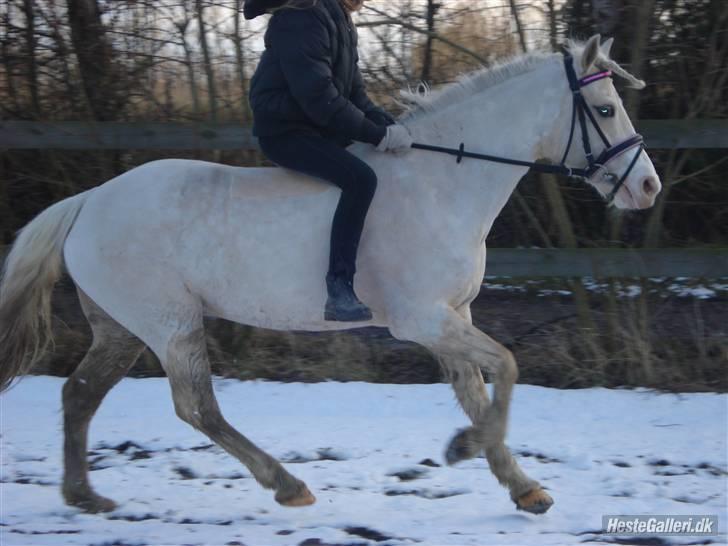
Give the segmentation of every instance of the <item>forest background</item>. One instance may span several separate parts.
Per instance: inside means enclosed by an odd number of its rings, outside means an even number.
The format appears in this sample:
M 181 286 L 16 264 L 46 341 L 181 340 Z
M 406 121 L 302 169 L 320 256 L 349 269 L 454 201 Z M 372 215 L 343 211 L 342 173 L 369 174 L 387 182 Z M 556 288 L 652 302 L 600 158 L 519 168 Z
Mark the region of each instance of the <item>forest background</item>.
M 2 120 L 117 122 L 223 122 L 251 125 L 247 88 L 262 47 L 265 18 L 249 23 L 242 18 L 242 0 L 5 0 L 0 6 L 0 116 Z M 642 91 L 620 90 L 632 119 L 726 119 L 728 105 L 728 2 L 721 0 L 472 0 L 468 2 L 423 0 L 369 1 L 356 17 L 361 36 L 362 70 L 372 98 L 397 114 L 397 90 L 425 83 L 433 88 L 454 81 L 458 75 L 531 50 L 559 50 L 568 38 L 586 38 L 597 32 L 616 39 L 612 56 L 649 85 Z M 515 351 L 525 382 L 561 387 L 640 385 L 679 390 L 726 390 L 728 373 L 728 283 L 723 279 L 677 279 L 682 287 L 707 286 L 710 297 L 702 299 L 674 291 L 675 279 L 541 279 L 536 274 L 532 280 L 498 279 L 487 284 L 473 307 L 475 323 Z M 638 248 L 725 247 L 728 243 L 728 186 L 725 175 L 728 157 L 721 149 L 677 149 L 649 151 L 665 186 L 653 210 L 622 214 L 605 207 L 591 188 L 554 177 L 529 173 L 499 218 L 488 239 L 488 247 Z M 389 382 L 425 382 L 441 380 L 438 364 L 422 349 L 393 340 L 377 329 L 335 334 L 279 333 L 211 320 L 208 340 L 217 373 L 236 377 L 312 381 L 329 379 Z M 103 182 L 139 164 L 161 157 L 190 157 L 240 165 L 268 164 L 255 150 L 116 150 L 110 151 L 0 150 L 0 245 L 11 245 L 15 232 L 48 205 Z M 68 278 L 61 284 L 55 301 L 57 345 L 40 370 L 66 375 L 76 365 L 89 343 L 89 333 L 80 313 Z M 152 354 L 145 354 L 134 370 L 137 375 L 162 373 Z

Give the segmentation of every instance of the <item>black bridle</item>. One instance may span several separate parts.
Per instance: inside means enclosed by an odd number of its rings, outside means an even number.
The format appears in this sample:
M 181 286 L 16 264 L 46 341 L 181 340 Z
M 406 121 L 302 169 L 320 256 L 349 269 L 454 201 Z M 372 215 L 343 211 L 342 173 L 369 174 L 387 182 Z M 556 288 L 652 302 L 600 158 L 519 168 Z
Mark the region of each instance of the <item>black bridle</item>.
M 562 159 L 558 165 L 552 165 L 471 152 L 465 150 L 465 146 L 462 142 L 457 149 L 418 143 L 413 143 L 412 148 L 455 155 L 459 164 L 465 158 L 469 158 L 519 166 L 528 167 L 539 172 L 577 177 L 590 179 L 603 170 L 602 177 L 614 185 L 607 197 L 607 201 L 612 201 L 634 167 L 641 153 L 645 148 L 643 137 L 637 133 L 615 145 L 611 144 L 599 125 L 581 92 L 582 88 L 594 82 L 612 76 L 611 71 L 598 72 L 579 79 L 576 75 L 571 54 L 564 53 L 564 65 L 572 96 L 572 114 L 569 138 Z M 569 168 L 565 163 L 573 142 L 577 117 L 580 125 L 583 148 L 588 164 L 585 168 Z M 637 148 L 634 156 L 628 167 L 621 177 L 607 170 L 606 166 L 611 160 L 633 148 Z M 592 124 L 606 148 L 594 159 L 588 131 L 587 120 Z

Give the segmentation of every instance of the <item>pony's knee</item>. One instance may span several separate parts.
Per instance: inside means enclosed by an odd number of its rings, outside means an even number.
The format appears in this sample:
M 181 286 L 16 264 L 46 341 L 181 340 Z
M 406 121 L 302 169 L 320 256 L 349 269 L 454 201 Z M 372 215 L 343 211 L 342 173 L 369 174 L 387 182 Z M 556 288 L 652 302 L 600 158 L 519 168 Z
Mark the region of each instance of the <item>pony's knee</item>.
M 66 380 L 63 386 L 62 391 L 63 408 L 66 413 L 86 413 L 93 410 L 94 405 L 88 395 L 88 388 L 83 380 L 73 375 Z
M 206 433 L 218 428 L 222 422 L 222 417 L 218 407 L 214 400 L 204 400 L 200 397 L 194 395 L 177 393 L 173 396 L 176 415 L 182 420 L 194 428 Z

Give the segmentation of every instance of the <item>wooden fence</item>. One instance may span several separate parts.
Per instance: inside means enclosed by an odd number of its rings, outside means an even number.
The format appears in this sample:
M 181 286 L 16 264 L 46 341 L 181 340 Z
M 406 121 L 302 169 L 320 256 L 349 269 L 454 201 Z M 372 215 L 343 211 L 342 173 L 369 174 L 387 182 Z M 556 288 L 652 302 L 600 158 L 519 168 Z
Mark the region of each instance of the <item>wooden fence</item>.
M 623 278 L 650 277 L 690 277 L 713 278 L 728 277 L 728 248 L 662 249 L 528 249 L 492 248 L 487 250 L 487 265 L 486 276 L 524 278 L 551 277 L 589 277 L 598 278 L 619 277 Z M 0 245 L 0 264 L 9 248 Z
M 487 275 L 523 277 L 728 277 L 728 248 L 693 249 L 489 249 Z M 61 149 L 65 150 L 102 149 L 163 149 L 172 150 L 195 149 L 255 149 L 257 145 L 248 128 L 236 124 L 123 123 L 52 122 L 0 121 L 0 150 L 21 149 Z M 728 149 L 728 120 L 642 120 L 637 128 L 644 136 L 649 148 L 703 148 Z M 5 253 L 0 246 L 0 257 Z
M 10 121 L 0 121 L 0 149 L 98 149 L 163 149 L 172 150 L 195 149 L 250 149 L 258 147 L 248 127 L 236 124 L 128 123 L 51 122 Z M 644 135 L 647 147 L 660 149 L 671 148 L 728 148 L 728 119 L 709 120 L 693 119 L 689 120 L 644 120 L 639 122 L 637 129 Z

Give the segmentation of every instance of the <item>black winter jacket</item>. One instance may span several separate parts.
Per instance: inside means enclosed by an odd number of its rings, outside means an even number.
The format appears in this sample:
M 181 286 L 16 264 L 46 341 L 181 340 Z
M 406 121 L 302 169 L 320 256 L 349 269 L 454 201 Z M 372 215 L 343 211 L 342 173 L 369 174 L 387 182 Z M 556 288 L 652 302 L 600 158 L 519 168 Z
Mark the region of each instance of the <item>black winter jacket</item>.
M 265 50 L 250 85 L 250 101 L 254 116 L 253 134 L 257 136 L 272 136 L 298 130 L 315 132 L 343 143 L 356 140 L 377 144 L 385 134 L 385 126 L 394 121 L 368 98 L 358 65 L 357 36 L 356 28 L 338 0 L 316 0 L 312 8 L 282 8 L 272 15 L 265 36 Z M 249 14 L 257 14 L 280 2 L 254 2 Z

